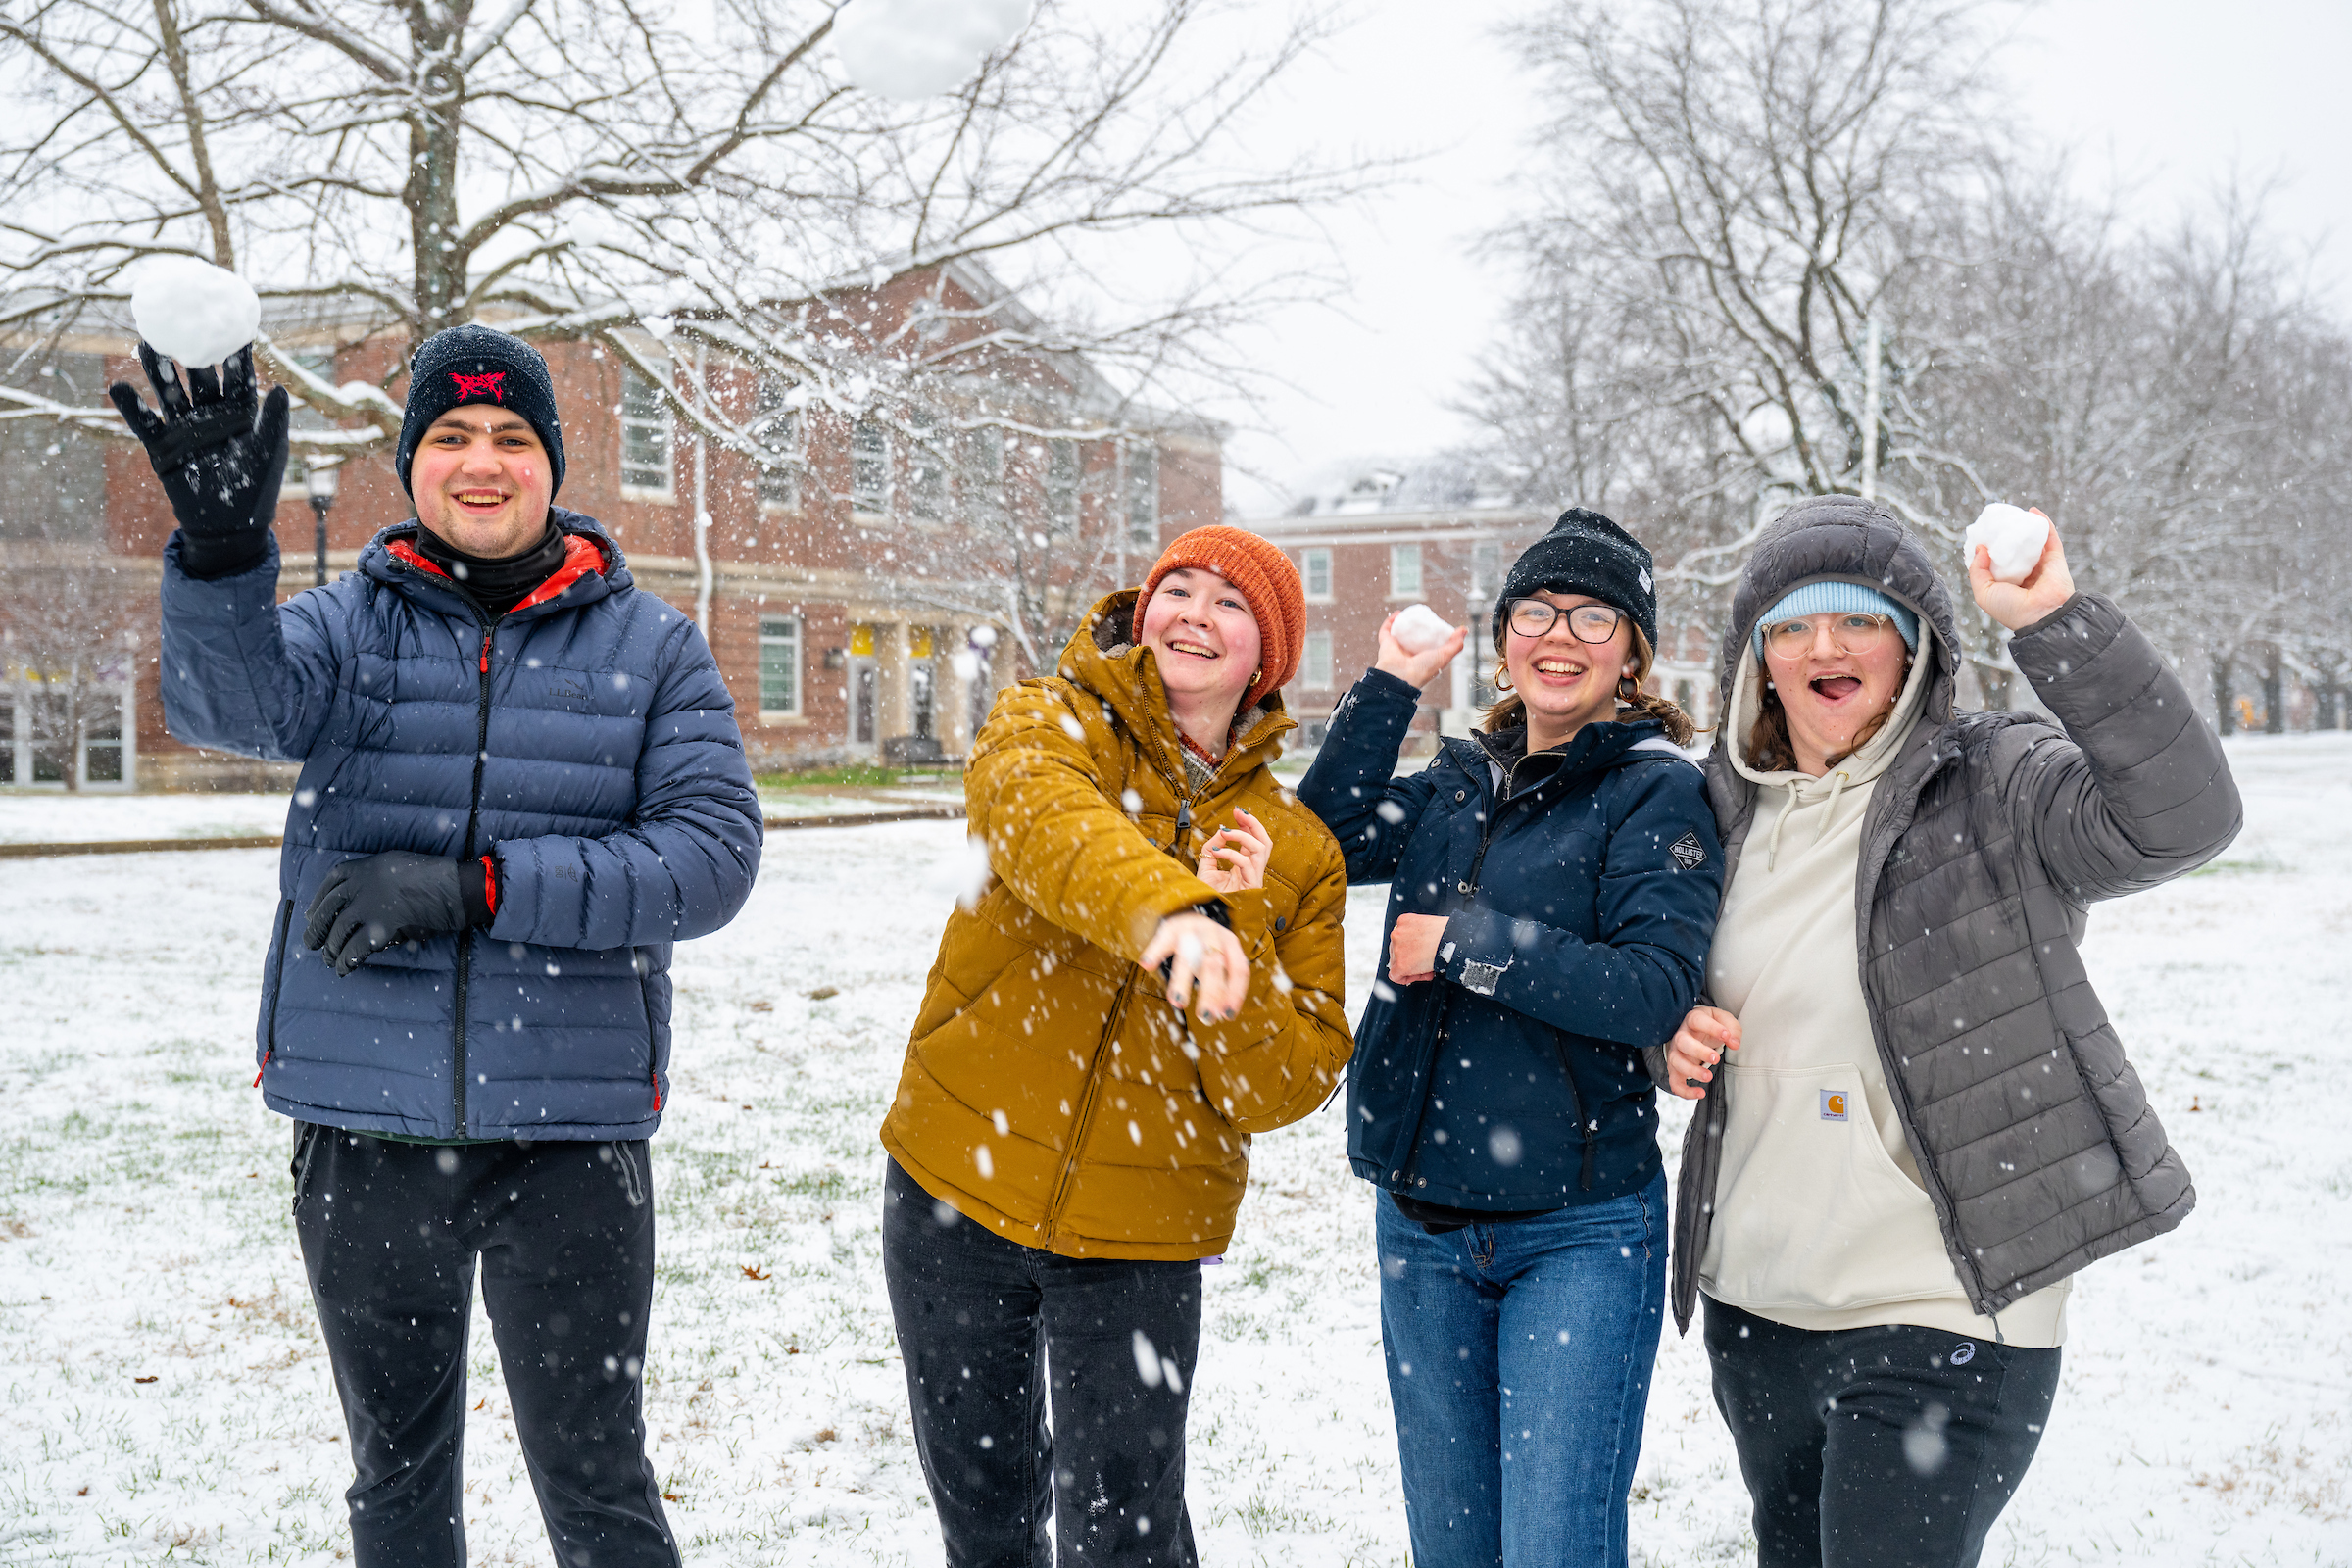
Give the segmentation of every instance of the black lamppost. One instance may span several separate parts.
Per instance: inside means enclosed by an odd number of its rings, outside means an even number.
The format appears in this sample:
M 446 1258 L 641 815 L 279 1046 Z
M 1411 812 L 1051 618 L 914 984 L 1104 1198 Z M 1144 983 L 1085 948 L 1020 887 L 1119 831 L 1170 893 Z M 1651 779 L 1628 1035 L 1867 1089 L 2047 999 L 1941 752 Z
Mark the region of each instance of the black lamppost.
M 327 517 L 335 497 L 341 459 L 306 459 L 306 485 L 309 503 L 316 516 L 316 584 L 322 587 L 326 584 L 328 548 Z

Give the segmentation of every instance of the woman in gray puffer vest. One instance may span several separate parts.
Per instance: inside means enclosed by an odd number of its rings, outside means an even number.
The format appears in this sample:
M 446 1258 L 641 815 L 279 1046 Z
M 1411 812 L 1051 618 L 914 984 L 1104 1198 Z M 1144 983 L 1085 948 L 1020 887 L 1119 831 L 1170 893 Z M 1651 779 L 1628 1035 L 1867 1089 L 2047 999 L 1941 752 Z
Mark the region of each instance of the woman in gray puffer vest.
M 2014 633 L 2011 656 L 2053 716 L 1953 710 L 1957 647 L 1951 600 L 1925 552 L 1886 511 L 1848 496 L 1795 505 L 1754 550 L 1736 593 L 1721 669 L 1722 722 L 1706 770 L 1728 864 L 1705 999 L 1649 1066 L 1674 1093 L 1702 1101 L 1685 1143 L 1676 1224 L 1673 1305 L 1685 1333 L 1701 1293 L 1714 1388 L 1751 1495 L 1760 1565 L 1972 1565 L 2032 1457 L 2055 1395 L 2069 1278 L 2082 1266 L 2178 1226 L 2195 1196 L 2089 984 L 2078 950 L 2089 903 L 2144 890 L 2205 862 L 2236 834 L 2241 808 L 2219 742 L 2162 658 L 2109 600 L 2076 592 L 2055 531 L 2023 583 L 1997 583 L 1982 551 L 1969 573 L 1979 606 Z

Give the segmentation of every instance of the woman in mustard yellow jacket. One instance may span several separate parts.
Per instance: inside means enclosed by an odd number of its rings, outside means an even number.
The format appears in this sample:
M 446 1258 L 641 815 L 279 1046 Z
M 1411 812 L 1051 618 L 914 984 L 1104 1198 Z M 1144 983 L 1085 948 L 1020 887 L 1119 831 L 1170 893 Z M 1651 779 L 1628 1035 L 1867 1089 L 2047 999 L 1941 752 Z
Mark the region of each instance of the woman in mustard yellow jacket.
M 1276 692 L 1297 666 L 1304 606 L 1296 568 L 1272 544 L 1236 529 L 1207 526 L 1175 540 L 1142 586 L 1102 600 L 1064 651 L 1056 674 L 1006 690 L 976 741 L 965 783 L 972 829 L 986 844 L 993 878 L 975 906 L 950 916 L 882 1139 L 893 1159 L 886 1186 L 885 1263 L 920 1452 L 952 1566 L 1052 1562 L 1056 1521 L 1062 1561 L 1188 1566 L 1196 1560 L 1183 1495 L 1184 1426 L 1200 1323 L 1200 1260 L 1223 1253 L 1246 1184 L 1250 1136 L 1301 1118 L 1326 1101 L 1352 1050 L 1343 1005 L 1344 865 L 1336 841 L 1269 772 L 1290 721 Z

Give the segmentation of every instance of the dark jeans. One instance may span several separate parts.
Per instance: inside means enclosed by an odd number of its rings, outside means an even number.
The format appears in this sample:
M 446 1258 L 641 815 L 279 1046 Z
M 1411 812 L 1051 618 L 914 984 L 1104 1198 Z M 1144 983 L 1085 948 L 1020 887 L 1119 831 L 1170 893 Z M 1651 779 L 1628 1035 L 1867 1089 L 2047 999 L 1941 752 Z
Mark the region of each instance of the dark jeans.
M 1628 1505 L 1662 1320 L 1670 1212 L 1662 1174 L 1638 1193 L 1537 1216 L 1430 1235 L 1384 1194 L 1377 1208 L 1383 1340 L 1395 1411 L 1413 1563 L 1425 1568 L 1622 1568 L 1628 1561 Z
M 2020 1348 L 1910 1325 L 1821 1333 L 1786 1327 L 1709 1298 L 1703 1307 L 1716 1402 L 1730 1428 L 1752 1501 L 1759 1568 L 1974 1568 L 1989 1529 L 2014 1494 L 2039 1443 L 2056 1391 L 2062 1351 L 2054 1348 Z
M 358 1477 L 347 1494 L 358 1568 L 453 1568 L 466 1558 L 461 1497 L 466 1335 L 476 1263 L 525 1458 L 559 1564 L 571 1568 L 679 1564 L 643 1446 L 642 1378 L 656 1249 L 646 1143 L 510 1142 L 465 1147 L 414 1146 L 301 1122 L 294 1138 L 294 1217 L 348 1429 Z
M 1053 1568 L 1057 1536 L 1062 1567 L 1191 1568 L 1197 1561 L 1184 1496 L 1185 1426 L 1201 1318 L 1200 1263 L 1064 1257 L 996 1237 L 930 1197 L 893 1161 L 885 1185 L 883 1261 L 909 1390 L 915 1439 L 952 1568 Z

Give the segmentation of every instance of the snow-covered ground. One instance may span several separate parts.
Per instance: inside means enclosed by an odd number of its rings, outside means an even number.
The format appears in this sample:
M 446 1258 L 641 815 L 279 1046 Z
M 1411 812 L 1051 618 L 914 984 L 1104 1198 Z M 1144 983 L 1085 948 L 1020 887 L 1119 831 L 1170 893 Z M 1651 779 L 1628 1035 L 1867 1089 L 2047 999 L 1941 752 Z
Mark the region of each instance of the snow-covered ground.
M 277 793 L 116 794 L 23 790 L 0 792 L 0 844 L 95 842 L 270 835 L 283 833 L 288 810 L 287 797 Z M 761 808 L 770 816 L 870 815 L 937 805 L 960 805 L 962 797 L 958 780 L 836 791 L 797 788 L 760 791 Z
M 0 1442 L 0 1561 L 331 1563 L 341 1553 L 345 1445 L 286 1213 L 288 1130 L 249 1089 L 255 987 L 275 883 L 271 851 L 0 862 L 0 1082 L 14 1124 L 0 1154 L 0 1357 L 9 1420 Z M 2352 1142 L 2342 1129 L 2352 1037 L 2339 1020 L 2352 981 L 2352 735 L 2235 742 L 2248 829 L 2214 868 L 2093 916 L 2089 963 L 2201 1195 L 2181 1232 L 2087 1271 L 2073 1303 L 2064 1390 L 2042 1453 L 1992 1540 L 1987 1564 L 2352 1564 Z M 688 1562 L 700 1565 L 937 1562 L 876 1256 L 879 1121 L 962 853 L 959 823 L 796 832 L 729 931 L 680 950 L 676 1094 L 657 1149 L 662 1253 L 648 1392 L 658 1455 Z M 1404 1562 L 1392 1430 L 1379 1358 L 1367 1190 L 1347 1174 L 1336 1113 L 1257 1141 L 1252 1188 L 1229 1263 L 1214 1270 L 1192 1438 L 1192 1502 L 1205 1561 L 1309 1567 Z M 1695 1345 L 1667 1336 L 1635 1504 L 1636 1560 L 1680 1565 L 1751 1561 L 1740 1490 Z M 477 1563 L 548 1562 L 485 1324 L 475 1325 L 466 1518 Z M 1363 889 L 1350 904 L 1351 994 L 1366 987 L 1380 895 Z

